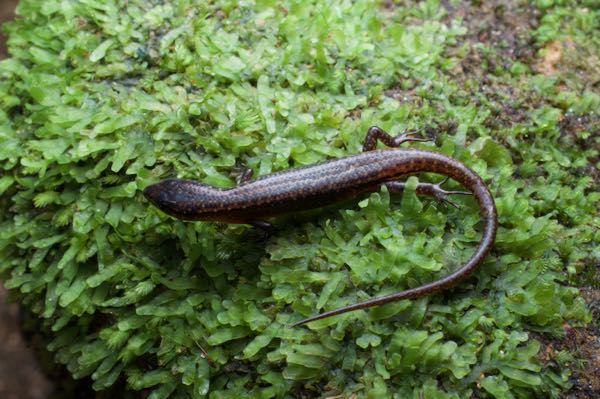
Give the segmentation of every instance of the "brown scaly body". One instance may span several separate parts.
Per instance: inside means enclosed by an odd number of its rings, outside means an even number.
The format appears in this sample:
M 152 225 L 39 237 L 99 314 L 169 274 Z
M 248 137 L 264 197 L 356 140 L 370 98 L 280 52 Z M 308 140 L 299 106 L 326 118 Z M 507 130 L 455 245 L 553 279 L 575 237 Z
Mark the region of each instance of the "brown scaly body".
M 185 220 L 210 220 L 231 223 L 245 223 L 263 227 L 269 225 L 263 220 L 286 213 L 322 207 L 367 192 L 377 191 L 383 183 L 392 193 L 404 190 L 404 183 L 396 181 L 401 177 L 420 172 L 440 173 L 454 179 L 474 194 L 482 211 L 484 226 L 481 242 L 471 259 L 463 266 L 444 278 L 422 286 L 327 312 L 298 322 L 294 326 L 334 315 L 409 298 L 421 297 L 454 286 L 475 270 L 489 251 L 494 242 L 497 224 L 496 210 L 492 196 L 480 177 L 460 162 L 435 152 L 413 149 L 403 149 L 373 150 L 378 138 L 389 146 L 396 147 L 406 141 L 421 141 L 406 134 L 393 138 L 374 126 L 366 137 L 363 153 L 297 169 L 271 174 L 230 189 L 219 189 L 193 181 L 172 179 L 149 186 L 144 192 L 145 196 L 162 211 L 177 218 Z M 433 195 L 439 200 L 447 201 L 447 195 L 465 193 L 444 191 L 439 185 L 420 183 L 417 187 L 417 194 Z

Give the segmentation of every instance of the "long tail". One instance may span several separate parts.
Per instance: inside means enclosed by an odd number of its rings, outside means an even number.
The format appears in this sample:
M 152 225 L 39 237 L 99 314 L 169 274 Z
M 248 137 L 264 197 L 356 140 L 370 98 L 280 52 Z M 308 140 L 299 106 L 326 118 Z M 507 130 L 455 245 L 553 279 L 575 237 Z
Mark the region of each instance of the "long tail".
M 484 225 L 482 237 L 478 247 L 473 255 L 466 264 L 444 278 L 435 281 L 421 286 L 385 296 L 379 297 L 330 311 L 302 320 L 291 325 L 293 327 L 332 316 L 356 310 L 363 309 L 405 299 L 417 298 L 432 294 L 455 286 L 466 278 L 478 267 L 492 247 L 496 235 L 497 223 L 496 207 L 492 196 L 482 179 L 478 175 L 463 164 L 455 160 L 433 152 L 418 150 L 412 150 L 420 153 L 419 161 L 412 164 L 410 173 L 427 172 L 440 173 L 449 176 L 460 183 L 473 193 L 479 204 L 482 214 Z

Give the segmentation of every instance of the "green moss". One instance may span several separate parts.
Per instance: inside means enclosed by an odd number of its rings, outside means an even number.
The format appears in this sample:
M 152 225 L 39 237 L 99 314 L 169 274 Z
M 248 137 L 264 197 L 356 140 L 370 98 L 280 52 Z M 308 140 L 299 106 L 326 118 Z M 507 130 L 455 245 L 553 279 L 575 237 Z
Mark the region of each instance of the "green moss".
M 375 1 L 340 2 L 302 1 L 163 1 L 21 0 L 18 11 L 21 18 L 7 27 L 12 58 L 0 63 L 0 274 L 19 301 L 43 319 L 44 329 L 53 337 L 49 347 L 76 378 L 91 376 L 98 391 L 120 382 L 155 399 L 171 397 L 272 397 L 326 395 L 441 398 L 486 397 L 504 398 L 553 397 L 568 385 L 567 356 L 541 362 L 540 345 L 529 333 L 562 336 L 564 324 L 582 325 L 591 319 L 578 290 L 567 285 L 585 275 L 598 255 L 598 182 L 588 175 L 598 151 L 598 91 L 561 70 L 552 78 L 539 75 L 524 60 L 499 64 L 500 50 L 491 45 L 462 42 L 469 30 L 433 0 L 410 7 L 387 7 Z M 419 128 L 437 136 L 437 150 L 465 162 L 486 180 L 497 201 L 500 225 L 495 248 L 474 276 L 451 292 L 326 319 L 292 330 L 286 325 L 318 312 L 427 282 L 446 274 L 468 258 L 479 240 L 480 217 L 473 199 L 461 200 L 462 210 L 447 209 L 416 197 L 413 187 L 400 202 L 383 190 L 354 205 L 280 222 L 278 232 L 263 243 L 249 227 L 174 221 L 149 205 L 140 193 L 145 186 L 167 177 L 190 178 L 223 187 L 232 186 L 243 164 L 259 175 L 358 152 L 368 126 L 376 124 L 394 133 Z M 540 45 L 559 38 L 565 25 L 585 51 L 597 53 L 600 44 L 587 38 L 600 17 L 593 9 L 538 1 L 543 23 L 529 36 Z M 481 52 L 489 69 L 457 77 L 457 69 L 472 50 Z

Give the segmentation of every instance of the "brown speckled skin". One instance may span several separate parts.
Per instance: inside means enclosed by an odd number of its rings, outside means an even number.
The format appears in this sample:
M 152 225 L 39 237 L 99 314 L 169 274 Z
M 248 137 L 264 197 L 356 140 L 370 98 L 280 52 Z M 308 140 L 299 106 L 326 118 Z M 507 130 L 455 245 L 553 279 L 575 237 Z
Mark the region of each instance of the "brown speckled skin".
M 396 141 L 378 128 L 371 128 L 364 147 L 367 152 L 306 167 L 270 174 L 230 189 L 218 189 L 194 181 L 171 179 L 149 186 L 144 192 L 145 196 L 162 211 L 177 218 L 185 220 L 211 220 L 232 223 L 252 223 L 290 212 L 322 207 L 361 193 L 379 190 L 381 185 L 397 180 L 402 176 L 422 172 L 431 172 L 443 174 L 456 180 L 474 194 L 481 208 L 484 224 L 482 239 L 475 253 L 465 265 L 444 278 L 419 287 L 326 312 L 293 324 L 297 325 L 342 313 L 404 299 L 421 297 L 454 286 L 475 270 L 489 251 L 495 239 L 497 221 L 496 210 L 492 196 L 480 177 L 460 162 L 435 152 L 413 149 L 369 150 L 375 146 L 377 139 L 381 139 L 386 145 L 397 146 L 403 141 Z

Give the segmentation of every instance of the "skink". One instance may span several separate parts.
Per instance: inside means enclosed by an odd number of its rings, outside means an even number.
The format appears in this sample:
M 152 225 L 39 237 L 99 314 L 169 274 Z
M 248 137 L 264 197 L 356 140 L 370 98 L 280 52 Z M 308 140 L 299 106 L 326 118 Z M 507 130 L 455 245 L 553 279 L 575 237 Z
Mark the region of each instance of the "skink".
M 328 311 L 292 324 L 295 326 L 347 312 L 405 299 L 422 297 L 457 285 L 476 269 L 490 250 L 495 239 L 497 224 L 497 215 L 493 198 L 482 179 L 474 172 L 460 162 L 435 152 L 415 149 L 396 149 L 403 143 L 409 141 L 427 141 L 408 133 L 393 137 L 378 127 L 371 127 L 366 137 L 362 153 L 309 166 L 266 175 L 251 181 L 251 174 L 245 174 L 243 183 L 234 188 L 220 189 L 190 180 L 170 179 L 151 185 L 144 190 L 145 197 L 165 213 L 183 220 L 201 220 L 249 224 L 267 229 L 270 225 L 264 220 L 287 213 L 323 207 L 363 193 L 377 191 L 384 184 L 390 192 L 401 192 L 406 185 L 397 179 L 407 175 L 422 172 L 440 173 L 454 179 L 468 189 L 470 193 L 442 190 L 441 184 L 419 183 L 416 188 L 417 194 L 432 195 L 438 200 L 450 202 L 447 197 L 454 194 L 473 194 L 478 201 L 484 223 L 482 238 L 473 256 L 461 267 L 442 279 L 414 288 Z M 375 150 L 378 139 L 393 149 Z

